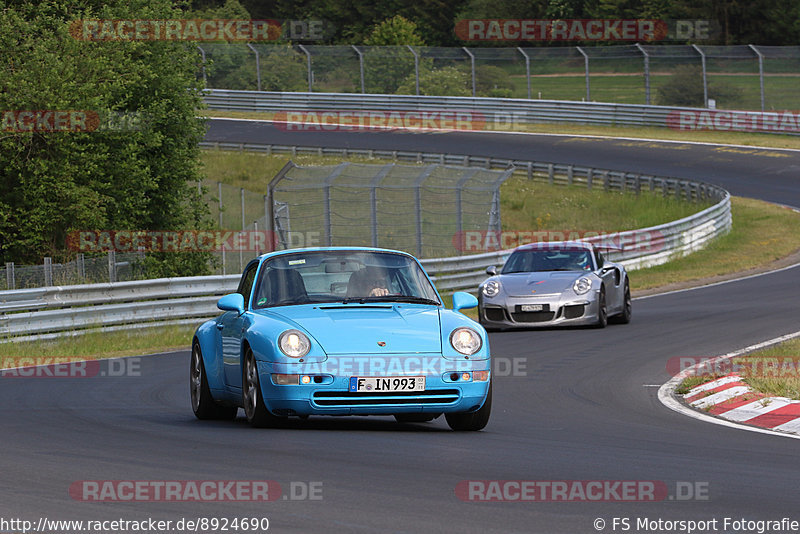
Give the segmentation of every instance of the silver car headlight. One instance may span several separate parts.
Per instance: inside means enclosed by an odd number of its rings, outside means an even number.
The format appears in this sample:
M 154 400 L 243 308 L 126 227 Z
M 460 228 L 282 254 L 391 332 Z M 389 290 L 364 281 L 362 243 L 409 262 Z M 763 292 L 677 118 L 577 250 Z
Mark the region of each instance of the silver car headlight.
M 475 331 L 469 328 L 462 328 L 454 329 L 450 336 L 450 342 L 453 348 L 458 352 L 465 355 L 471 355 L 479 351 L 482 346 L 482 340 L 479 334 Z
M 282 333 L 279 338 L 279 346 L 282 352 L 286 355 L 293 358 L 300 358 L 306 355 L 309 351 L 311 346 L 310 341 L 306 335 L 298 330 L 292 329 Z
M 482 290 L 484 295 L 488 297 L 492 297 L 498 294 L 500 290 L 500 283 L 494 280 L 490 280 L 484 284 Z
M 592 281 L 588 278 L 582 277 L 574 282 L 573 287 L 574 292 L 579 295 L 582 295 L 586 293 L 590 290 L 592 286 Z

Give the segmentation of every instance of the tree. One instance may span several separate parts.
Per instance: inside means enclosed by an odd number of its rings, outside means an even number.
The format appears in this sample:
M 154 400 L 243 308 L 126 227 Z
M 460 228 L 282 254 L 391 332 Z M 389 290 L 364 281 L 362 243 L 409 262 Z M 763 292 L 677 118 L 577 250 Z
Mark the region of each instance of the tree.
M 199 228 L 208 225 L 207 209 L 196 192 L 196 180 L 200 177 L 198 144 L 204 133 L 204 122 L 195 117 L 202 104 L 196 73 L 199 66 L 197 50 L 192 44 L 172 41 L 90 41 L 75 39 L 69 32 L 69 22 L 85 19 L 159 19 L 184 18 L 169 0 L 119 0 L 107 2 L 52 0 L 44 3 L 22 0 L 0 11 L 0 60 L 5 67 L 0 72 L 0 110 L 88 111 L 89 116 L 112 116 L 121 112 L 139 120 L 122 127 L 112 125 L 87 131 L 78 127 L 70 131 L 23 131 L 9 121 L 0 135 L 0 262 L 39 263 L 43 256 L 53 256 L 56 261 L 70 257 L 65 244 L 70 231 L 128 229 L 161 230 Z M 165 274 L 197 274 L 207 270 L 208 256 L 198 254 L 154 256 L 150 262 Z
M 369 36 L 365 39 L 364 44 L 368 46 L 392 46 L 399 45 L 424 46 L 424 40 L 419 36 L 416 24 L 400 15 L 386 19 L 379 24 L 374 26 Z

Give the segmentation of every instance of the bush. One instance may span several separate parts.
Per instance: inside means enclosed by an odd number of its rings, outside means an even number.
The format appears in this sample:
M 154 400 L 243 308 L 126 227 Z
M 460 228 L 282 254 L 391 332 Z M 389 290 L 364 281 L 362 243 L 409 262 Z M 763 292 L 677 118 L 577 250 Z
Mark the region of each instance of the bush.
M 703 100 L 703 88 L 702 69 L 697 66 L 682 66 L 677 68 L 675 72 L 668 81 L 657 89 L 656 100 L 657 105 L 672 106 L 703 107 L 707 104 Z M 740 100 L 742 95 L 741 89 L 723 82 L 708 83 L 708 97 L 731 106 Z

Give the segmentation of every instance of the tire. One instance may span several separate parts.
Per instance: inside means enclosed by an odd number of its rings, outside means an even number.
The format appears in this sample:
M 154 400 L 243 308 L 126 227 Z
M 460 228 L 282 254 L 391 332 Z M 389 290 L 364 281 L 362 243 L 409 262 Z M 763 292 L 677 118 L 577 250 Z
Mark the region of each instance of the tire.
M 606 327 L 608 323 L 607 309 L 606 305 L 605 290 L 604 286 L 601 286 L 600 292 L 598 298 L 598 318 L 595 327 L 601 329 Z
M 428 422 L 432 421 L 442 414 L 408 413 L 406 414 L 395 414 L 394 417 L 398 423 L 421 423 Z
M 196 417 L 201 420 L 224 419 L 234 419 L 238 411 L 237 407 L 222 406 L 216 403 L 211 394 L 207 379 L 203 361 L 201 349 L 199 343 L 195 341 L 192 347 L 192 354 L 190 362 L 190 398 L 193 411 Z
M 624 296 L 623 311 L 611 318 L 611 321 L 616 324 L 627 324 L 630 322 L 632 315 L 632 302 L 630 292 L 629 283 L 626 278 L 624 292 Z
M 274 415 L 268 411 L 263 400 L 256 362 L 252 352 L 248 347 L 244 360 L 242 383 L 242 402 L 247 420 L 253 427 L 262 428 L 278 426 L 285 418 L 279 417 Z
M 492 398 L 492 384 L 490 383 L 486 399 L 482 407 L 478 410 L 474 412 L 458 413 L 449 413 L 445 414 L 446 421 L 452 430 L 457 431 L 480 431 L 486 426 L 490 418 Z

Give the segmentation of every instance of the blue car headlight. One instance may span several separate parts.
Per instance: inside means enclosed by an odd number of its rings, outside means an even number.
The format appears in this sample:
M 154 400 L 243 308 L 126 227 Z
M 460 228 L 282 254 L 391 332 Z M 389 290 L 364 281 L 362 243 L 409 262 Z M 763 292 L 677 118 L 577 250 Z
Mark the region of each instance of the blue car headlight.
M 279 348 L 285 355 L 294 358 L 300 358 L 306 355 L 309 351 L 311 347 L 310 341 L 306 335 L 298 330 L 292 329 L 283 332 L 279 338 Z
M 590 279 L 585 277 L 582 277 L 574 282 L 573 287 L 574 292 L 579 295 L 582 295 L 588 292 L 592 288 L 592 283 Z
M 476 331 L 469 328 L 462 327 L 454 330 L 450 336 L 450 342 L 453 348 L 458 352 L 465 355 L 471 355 L 479 351 L 482 346 L 482 340 L 480 336 Z

